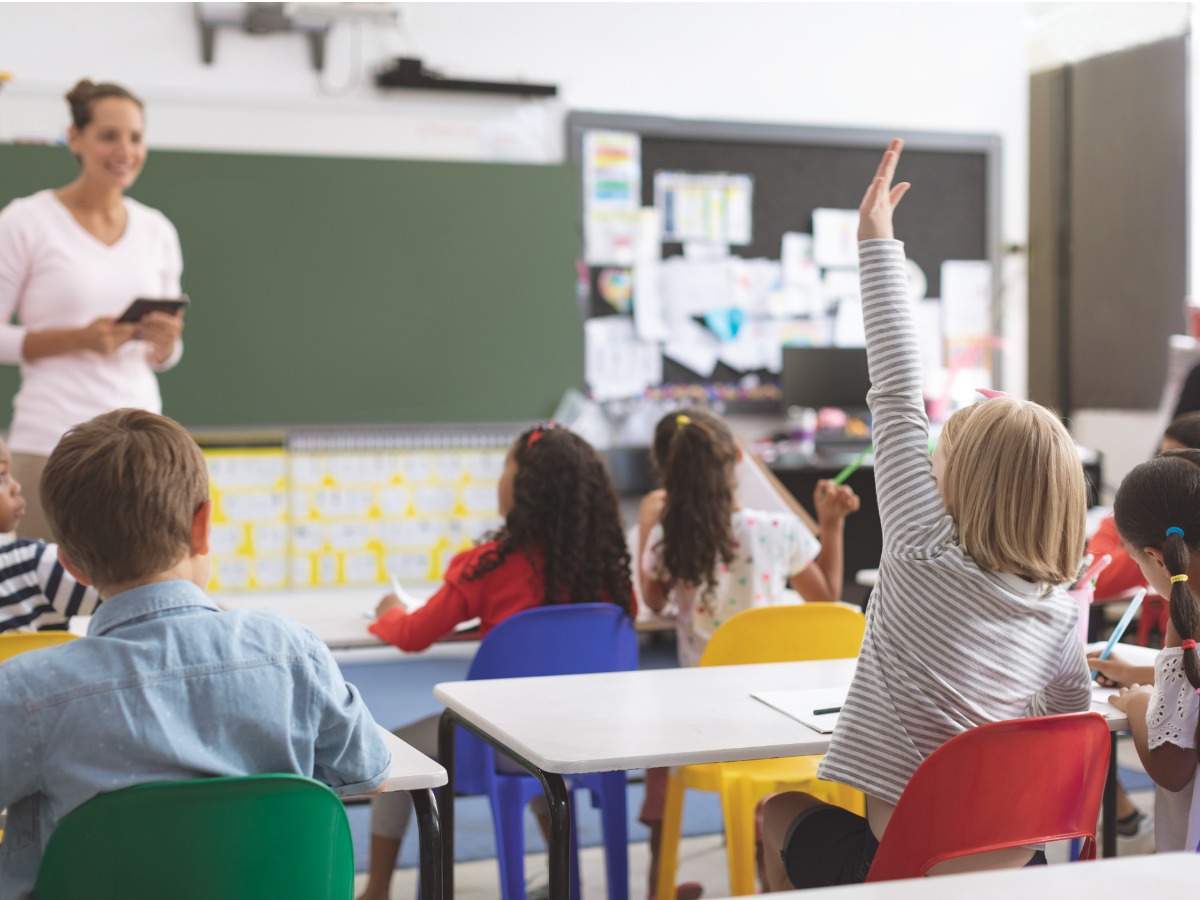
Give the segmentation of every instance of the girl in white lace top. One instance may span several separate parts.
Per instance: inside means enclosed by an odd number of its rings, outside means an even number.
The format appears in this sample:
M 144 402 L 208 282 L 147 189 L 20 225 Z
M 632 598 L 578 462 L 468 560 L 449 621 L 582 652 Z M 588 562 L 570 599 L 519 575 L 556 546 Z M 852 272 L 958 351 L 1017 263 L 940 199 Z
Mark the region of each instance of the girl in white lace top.
M 1114 513 L 1117 529 L 1153 590 L 1170 598 L 1171 617 L 1165 647 L 1156 657 L 1154 684 L 1124 687 L 1112 703 L 1127 713 L 1136 749 L 1146 770 L 1156 783 L 1156 843 L 1158 851 L 1195 851 L 1200 840 L 1200 805 L 1194 802 L 1197 779 L 1200 715 L 1200 657 L 1195 646 L 1200 632 L 1200 609 L 1192 586 L 1200 580 L 1200 451 L 1179 449 L 1137 466 L 1123 481 L 1115 499 Z

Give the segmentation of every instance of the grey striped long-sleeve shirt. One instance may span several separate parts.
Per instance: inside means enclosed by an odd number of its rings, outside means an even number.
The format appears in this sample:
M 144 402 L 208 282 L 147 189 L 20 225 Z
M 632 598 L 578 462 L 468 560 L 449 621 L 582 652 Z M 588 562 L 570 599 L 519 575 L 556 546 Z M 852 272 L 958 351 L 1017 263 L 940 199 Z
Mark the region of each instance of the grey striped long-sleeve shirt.
M 871 408 L 876 480 L 884 544 L 879 576 L 868 610 L 867 627 L 853 682 L 819 773 L 823 779 L 846 783 L 894 805 L 919 764 L 941 744 L 975 725 L 1032 715 L 1087 710 L 1091 696 L 1085 653 L 1075 631 L 1078 606 L 1061 588 L 1030 584 L 1013 575 L 982 570 L 963 550 L 932 473 L 922 389 L 922 368 L 907 292 L 903 245 L 895 240 L 873 240 L 860 243 L 860 273 L 871 385 L 868 401 Z

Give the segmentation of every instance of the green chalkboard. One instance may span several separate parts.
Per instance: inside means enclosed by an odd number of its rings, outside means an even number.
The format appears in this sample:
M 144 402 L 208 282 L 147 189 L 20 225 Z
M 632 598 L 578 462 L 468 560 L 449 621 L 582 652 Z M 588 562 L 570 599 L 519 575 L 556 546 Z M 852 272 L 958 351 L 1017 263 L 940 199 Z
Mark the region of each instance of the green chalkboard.
M 187 315 L 184 358 L 177 368 L 160 376 L 165 412 L 190 427 L 524 420 L 548 417 L 566 387 L 582 385 L 583 347 L 580 313 L 575 299 L 578 205 L 577 175 L 567 167 L 153 151 L 130 196 L 163 211 L 179 230 L 185 261 L 182 285 L 193 301 Z M 0 145 L 0 203 L 72 180 L 76 164 L 63 147 Z M 8 423 L 18 379 L 15 367 L 0 367 L 0 421 Z

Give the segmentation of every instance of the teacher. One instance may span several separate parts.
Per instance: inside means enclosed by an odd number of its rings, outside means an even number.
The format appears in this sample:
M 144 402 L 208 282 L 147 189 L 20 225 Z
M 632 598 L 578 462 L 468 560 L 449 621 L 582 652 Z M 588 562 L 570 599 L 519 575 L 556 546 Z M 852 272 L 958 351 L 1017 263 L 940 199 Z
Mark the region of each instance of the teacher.
M 176 230 L 163 214 L 124 195 L 140 175 L 147 153 L 143 138 L 143 103 L 130 92 L 115 84 L 82 80 L 66 96 L 72 115 L 67 144 L 80 166 L 79 176 L 66 186 L 14 200 L 0 212 L 0 363 L 20 365 L 21 385 L 14 399 L 11 431 L 12 475 L 22 486 L 28 509 L 18 530 L 22 537 L 53 539 L 39 502 L 39 479 L 47 457 L 68 429 L 110 409 L 132 406 L 161 413 L 161 399 L 156 373 L 174 367 L 182 354 L 182 314 L 151 313 L 132 325 L 116 321 L 135 298 L 178 297 L 183 260 Z

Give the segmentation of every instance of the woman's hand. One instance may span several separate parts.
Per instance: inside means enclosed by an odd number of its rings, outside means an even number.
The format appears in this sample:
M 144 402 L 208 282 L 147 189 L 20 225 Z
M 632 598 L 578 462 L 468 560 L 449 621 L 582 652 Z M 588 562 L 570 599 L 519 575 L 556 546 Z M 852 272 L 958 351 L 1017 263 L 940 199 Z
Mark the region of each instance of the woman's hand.
M 894 139 L 885 152 L 873 180 L 867 190 L 861 203 L 858 236 L 858 240 L 890 239 L 894 237 L 892 218 L 894 211 L 911 185 L 905 181 L 892 187 L 892 181 L 903 146 L 903 140 Z
M 1118 694 L 1109 699 L 1109 703 L 1119 710 L 1128 714 L 1130 706 L 1143 696 L 1148 701 L 1153 689 L 1152 685 L 1133 684 L 1127 687 L 1122 687 Z
M 860 509 L 860 500 L 856 493 L 848 486 L 835 484 L 833 480 L 819 480 L 814 493 L 814 503 L 819 524 L 823 525 L 841 522 L 846 516 Z
M 80 348 L 93 351 L 102 355 L 110 355 L 135 336 L 136 326 L 129 323 L 118 323 L 114 317 L 103 317 L 95 320 L 77 332 Z
M 152 312 L 143 317 L 136 325 L 136 337 L 151 345 L 153 362 L 158 365 L 165 363 L 170 357 L 183 329 L 183 311 L 176 314 Z

